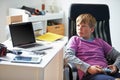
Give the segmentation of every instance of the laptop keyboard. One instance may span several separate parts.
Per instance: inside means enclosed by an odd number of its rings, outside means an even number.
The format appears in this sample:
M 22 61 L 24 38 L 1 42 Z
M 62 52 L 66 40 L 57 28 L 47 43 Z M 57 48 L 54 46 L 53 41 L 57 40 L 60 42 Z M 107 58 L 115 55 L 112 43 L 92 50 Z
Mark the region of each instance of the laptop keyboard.
M 23 46 L 20 48 L 33 48 L 34 47 L 43 46 L 43 44 L 30 44 L 28 45 Z
M 44 46 L 39 46 L 30 48 L 26 48 L 25 50 L 32 51 L 39 51 L 49 49 L 53 48 L 51 47 L 53 46 L 48 46 L 42 45 Z
M 24 50 L 33 51 L 38 51 L 47 49 L 51 49 L 52 47 L 53 46 L 40 44 L 34 43 L 36 44 L 32 44 L 25 46 L 27 45 L 20 47 Z

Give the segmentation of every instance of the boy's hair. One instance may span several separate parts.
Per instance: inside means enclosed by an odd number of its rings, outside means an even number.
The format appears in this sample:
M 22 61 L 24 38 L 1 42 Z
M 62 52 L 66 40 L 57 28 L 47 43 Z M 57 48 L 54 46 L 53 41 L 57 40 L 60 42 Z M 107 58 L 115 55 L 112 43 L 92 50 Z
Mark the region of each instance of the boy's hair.
M 95 17 L 88 13 L 84 14 L 79 15 L 76 19 L 76 23 L 78 24 L 83 23 L 87 24 L 86 23 L 91 27 L 95 27 L 96 23 L 96 21 Z

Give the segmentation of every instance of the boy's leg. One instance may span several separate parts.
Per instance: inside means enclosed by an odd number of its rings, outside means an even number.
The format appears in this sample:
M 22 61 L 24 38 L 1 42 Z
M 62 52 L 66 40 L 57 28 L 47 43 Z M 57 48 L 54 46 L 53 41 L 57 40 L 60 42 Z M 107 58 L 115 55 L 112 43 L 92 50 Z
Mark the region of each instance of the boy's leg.
M 116 73 L 112 75 L 110 75 L 116 78 L 119 78 L 120 80 L 120 73 Z
M 103 74 L 98 74 L 94 75 L 89 75 L 84 77 L 83 80 L 115 80 L 115 78 L 111 76 Z

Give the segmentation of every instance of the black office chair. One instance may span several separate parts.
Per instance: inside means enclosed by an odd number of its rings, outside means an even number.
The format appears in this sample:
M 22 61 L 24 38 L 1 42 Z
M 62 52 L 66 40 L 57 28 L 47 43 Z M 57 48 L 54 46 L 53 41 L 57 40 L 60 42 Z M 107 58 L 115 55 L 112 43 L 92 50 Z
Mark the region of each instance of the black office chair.
M 97 24 L 95 28 L 95 30 L 93 34 L 94 37 L 98 37 L 101 38 L 111 45 L 112 45 L 111 40 L 110 34 L 109 23 L 110 16 L 109 11 L 109 7 L 105 4 L 73 4 L 70 6 L 70 10 L 69 14 L 70 12 L 69 19 L 69 29 L 68 29 L 69 31 L 68 36 L 69 38 L 74 35 L 76 35 L 76 22 L 75 22 L 77 17 L 81 14 L 85 13 L 89 13 L 93 15 L 96 19 L 97 20 Z M 77 74 L 77 69 L 76 69 L 74 64 L 69 63 L 65 65 L 64 72 L 64 76 L 65 80 L 79 80 L 79 78 Z M 112 64 L 110 63 L 114 61 L 112 61 L 108 59 L 107 59 L 109 64 Z

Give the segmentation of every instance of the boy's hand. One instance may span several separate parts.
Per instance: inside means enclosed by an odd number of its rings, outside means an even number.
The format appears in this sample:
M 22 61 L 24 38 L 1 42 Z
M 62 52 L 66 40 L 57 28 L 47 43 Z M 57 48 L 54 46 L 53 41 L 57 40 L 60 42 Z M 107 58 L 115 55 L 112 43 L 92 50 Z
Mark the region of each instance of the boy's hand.
M 108 67 L 112 72 L 110 73 L 114 73 L 117 72 L 117 67 L 114 65 L 108 65 Z
M 102 73 L 102 67 L 101 67 L 97 65 L 92 65 L 94 66 L 90 66 L 87 71 L 89 72 L 87 73 L 93 74 Z

